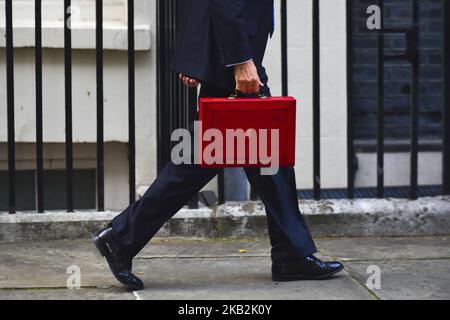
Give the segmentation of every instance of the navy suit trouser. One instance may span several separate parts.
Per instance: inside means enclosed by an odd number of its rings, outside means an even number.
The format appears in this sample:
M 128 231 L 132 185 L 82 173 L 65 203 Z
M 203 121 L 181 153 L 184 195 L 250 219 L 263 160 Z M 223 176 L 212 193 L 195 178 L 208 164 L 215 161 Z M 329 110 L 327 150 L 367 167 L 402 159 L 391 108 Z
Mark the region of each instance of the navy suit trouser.
M 187 164 L 179 165 L 169 162 L 160 173 L 141 199 L 132 204 L 113 220 L 111 224 L 116 239 L 126 252 L 132 257 L 136 256 L 166 222 L 180 210 L 188 201 L 219 173 L 221 169 L 205 168 Z M 286 262 L 293 261 L 317 252 L 316 248 L 304 219 L 299 209 L 294 169 L 291 167 L 279 168 L 278 173 L 274 175 L 260 175 L 260 168 L 244 168 L 245 172 L 250 183 L 264 204 L 267 216 L 268 229 L 272 250 L 272 261 L 277 262 Z M 200 97 L 224 97 L 229 96 L 229 92 L 209 86 L 202 86 Z M 270 94 L 267 86 L 265 94 Z

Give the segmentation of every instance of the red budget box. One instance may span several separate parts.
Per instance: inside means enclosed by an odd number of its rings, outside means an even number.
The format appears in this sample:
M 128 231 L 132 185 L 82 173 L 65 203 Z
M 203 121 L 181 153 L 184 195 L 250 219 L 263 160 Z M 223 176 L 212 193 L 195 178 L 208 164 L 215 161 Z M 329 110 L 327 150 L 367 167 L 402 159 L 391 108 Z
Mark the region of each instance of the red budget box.
M 200 109 L 199 162 L 201 167 L 219 168 L 234 167 L 267 167 L 275 165 L 279 167 L 295 166 L 296 107 L 296 100 L 291 97 L 272 97 L 268 98 L 200 98 Z

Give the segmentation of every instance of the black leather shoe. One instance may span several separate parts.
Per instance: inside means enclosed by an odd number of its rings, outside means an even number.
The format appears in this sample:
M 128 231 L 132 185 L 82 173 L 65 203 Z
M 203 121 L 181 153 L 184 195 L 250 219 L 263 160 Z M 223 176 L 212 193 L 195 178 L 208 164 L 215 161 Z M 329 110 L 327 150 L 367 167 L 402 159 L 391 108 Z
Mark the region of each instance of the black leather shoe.
M 272 266 L 272 277 L 273 281 L 278 282 L 305 280 L 325 280 L 344 269 L 343 265 L 339 262 L 335 261 L 329 262 L 324 262 L 311 255 L 298 262 L 280 263 L 274 263 Z
M 101 255 L 105 257 L 114 276 L 120 282 L 129 289 L 134 291 L 137 290 L 142 290 L 144 287 L 143 282 L 131 272 L 132 266 L 132 258 L 122 250 L 120 246 L 114 238 L 111 227 L 97 232 L 92 238 L 92 240 L 99 251 Z

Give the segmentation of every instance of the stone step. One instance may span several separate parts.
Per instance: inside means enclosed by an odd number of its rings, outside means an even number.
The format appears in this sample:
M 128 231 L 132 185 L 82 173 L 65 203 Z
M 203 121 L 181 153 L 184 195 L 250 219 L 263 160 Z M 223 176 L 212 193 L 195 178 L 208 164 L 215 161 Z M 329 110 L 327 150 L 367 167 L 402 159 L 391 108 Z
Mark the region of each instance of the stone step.
M 313 236 L 334 237 L 384 236 L 450 235 L 450 197 L 443 197 L 424 198 L 414 201 L 395 199 L 324 200 L 320 201 L 299 201 L 299 207 L 305 216 Z M 162 228 L 157 236 L 162 237 L 202 237 L 206 238 L 235 237 L 265 237 L 267 233 L 265 210 L 262 202 L 230 202 L 213 208 L 183 209 Z M 84 212 L 71 213 L 63 212 L 50 212 L 42 214 L 22 212 L 14 215 L 0 213 L 0 241 L 38 240 L 79 239 L 89 238 L 91 234 L 108 224 L 119 212 Z

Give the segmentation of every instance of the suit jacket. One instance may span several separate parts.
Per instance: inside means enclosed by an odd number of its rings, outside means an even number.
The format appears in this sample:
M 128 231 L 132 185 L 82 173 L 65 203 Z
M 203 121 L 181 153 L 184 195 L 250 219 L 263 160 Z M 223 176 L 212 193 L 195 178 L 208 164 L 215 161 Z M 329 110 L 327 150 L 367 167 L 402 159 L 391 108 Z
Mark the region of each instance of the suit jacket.
M 179 5 L 179 11 L 175 49 L 172 57 L 171 66 L 172 71 L 186 75 L 207 84 L 232 90 L 235 86 L 234 75 L 234 68 L 228 66 L 253 59 L 257 67 L 262 83 L 267 84 L 267 76 L 262 64 L 269 34 L 271 35 L 274 27 L 273 8 L 273 0 L 180 0 Z

